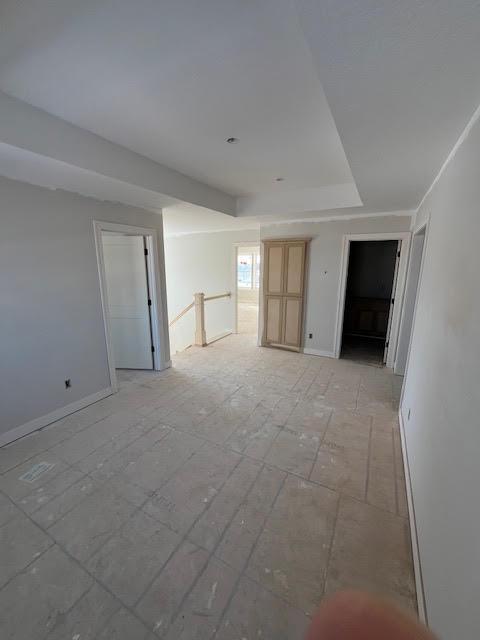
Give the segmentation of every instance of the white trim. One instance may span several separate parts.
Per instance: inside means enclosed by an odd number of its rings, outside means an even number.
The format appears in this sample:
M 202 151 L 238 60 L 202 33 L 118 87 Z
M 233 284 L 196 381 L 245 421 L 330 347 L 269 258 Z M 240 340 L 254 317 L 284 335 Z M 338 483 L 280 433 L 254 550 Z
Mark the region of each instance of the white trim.
M 400 407 L 399 416 L 400 432 L 406 487 L 407 500 L 413 561 L 417 600 L 418 615 L 420 620 L 427 626 L 428 622 L 426 607 L 420 558 L 419 548 L 412 488 L 407 449 L 403 415 Z
M 40 429 L 96 402 L 114 393 L 113 389 L 109 387 L 79 400 L 75 401 L 48 414 L 34 419 L 7 432 L 0 435 L 0 447 L 4 446 L 20 438 Z
M 398 339 L 400 319 L 402 309 L 411 236 L 411 232 L 390 232 L 386 233 L 358 234 L 344 234 L 343 243 L 339 287 L 339 293 L 337 301 L 337 315 L 336 319 L 334 349 L 335 358 L 340 358 L 344 313 L 350 243 L 354 241 L 369 241 L 398 240 L 402 241 L 396 288 L 393 294 L 395 301 L 393 312 L 387 357 L 386 366 L 392 368 L 394 364 Z
M 297 224 L 306 223 L 314 223 L 338 221 L 348 221 L 356 219 L 381 218 L 388 217 L 413 217 L 417 210 L 411 210 L 399 211 L 395 211 L 335 214 L 324 216 L 305 218 L 300 218 L 276 219 L 270 220 L 261 218 L 266 218 L 269 216 L 257 216 L 256 226 L 245 228 L 220 228 L 208 230 L 185 231 L 179 232 L 166 233 L 164 237 L 169 239 L 192 235 L 232 232 L 239 233 L 249 231 L 259 231 L 265 227 Z M 248 246 L 248 243 L 234 243 L 243 246 Z
M 220 228 L 208 230 L 203 230 L 187 231 L 167 233 L 164 235 L 165 239 L 169 239 L 193 235 L 217 233 L 226 233 L 224 232 L 232 233 L 230 232 L 240 233 L 248 231 L 259 231 L 260 223 L 257 223 L 257 225 L 253 227 L 244 228 L 244 227 L 237 228 L 233 227 L 227 228 Z M 247 243 L 239 243 L 243 246 L 246 246 Z
M 413 314 L 411 332 L 408 349 L 403 382 L 399 403 L 400 409 L 402 408 L 406 383 L 407 379 L 410 361 L 413 338 L 415 327 L 418 304 L 423 278 L 423 273 L 428 245 L 428 239 L 430 227 L 430 213 L 428 213 L 427 217 L 417 229 L 413 235 L 415 235 L 425 229 L 425 237 L 423 247 L 419 276 Z
M 108 315 L 108 299 L 102 239 L 102 231 L 114 232 L 145 237 L 148 251 L 147 265 L 150 289 L 149 293 L 152 301 L 151 311 L 152 327 L 152 339 L 155 350 L 153 354 L 153 369 L 159 371 L 169 368 L 164 356 L 163 345 L 168 344 L 168 334 L 165 330 L 165 319 L 163 315 L 163 306 L 161 302 L 160 273 L 158 255 L 157 229 L 93 220 L 102 307 L 107 354 L 111 386 L 114 392 L 118 390 L 112 343 L 111 330 Z
M 415 215 L 415 211 L 409 210 L 401 211 L 360 213 L 336 214 L 327 216 L 306 218 L 290 218 L 286 220 L 262 221 L 260 217 L 260 226 L 264 227 L 296 224 L 303 223 L 314 223 L 338 221 L 349 221 L 355 219 L 382 218 L 385 217 L 411 217 Z
M 207 340 L 207 346 L 212 344 L 228 336 L 233 334 L 233 331 L 229 330 L 225 330 L 225 331 Z
M 312 355 L 331 358 L 335 358 L 335 354 L 332 352 L 321 350 L 310 348 L 303 348 L 303 353 L 307 355 Z

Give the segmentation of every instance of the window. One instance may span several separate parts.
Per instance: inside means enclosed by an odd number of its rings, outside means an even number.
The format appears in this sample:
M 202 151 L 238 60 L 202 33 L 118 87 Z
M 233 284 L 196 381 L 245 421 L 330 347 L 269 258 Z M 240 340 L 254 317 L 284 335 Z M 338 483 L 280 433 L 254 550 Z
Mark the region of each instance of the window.
M 239 288 L 246 289 L 259 289 L 260 273 L 260 252 L 255 248 L 248 250 L 243 248 L 239 250 L 237 258 L 237 283 Z

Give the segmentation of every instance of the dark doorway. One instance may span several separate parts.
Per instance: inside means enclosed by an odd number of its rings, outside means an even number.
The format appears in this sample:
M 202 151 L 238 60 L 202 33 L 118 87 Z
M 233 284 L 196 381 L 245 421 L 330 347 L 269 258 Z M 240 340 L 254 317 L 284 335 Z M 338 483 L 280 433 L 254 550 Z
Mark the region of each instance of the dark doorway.
M 351 241 L 350 246 L 344 315 L 341 357 L 355 360 L 382 367 L 385 360 L 386 346 L 392 302 L 392 291 L 396 274 L 399 251 L 399 243 L 396 239 L 382 241 Z

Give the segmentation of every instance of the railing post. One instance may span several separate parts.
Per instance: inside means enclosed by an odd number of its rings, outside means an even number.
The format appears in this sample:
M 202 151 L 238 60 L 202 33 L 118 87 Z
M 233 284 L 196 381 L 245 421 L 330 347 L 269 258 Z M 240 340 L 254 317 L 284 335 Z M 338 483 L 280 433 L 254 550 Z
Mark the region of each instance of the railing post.
M 205 326 L 205 320 L 204 305 L 205 293 L 194 293 L 195 313 L 195 346 L 207 346 Z

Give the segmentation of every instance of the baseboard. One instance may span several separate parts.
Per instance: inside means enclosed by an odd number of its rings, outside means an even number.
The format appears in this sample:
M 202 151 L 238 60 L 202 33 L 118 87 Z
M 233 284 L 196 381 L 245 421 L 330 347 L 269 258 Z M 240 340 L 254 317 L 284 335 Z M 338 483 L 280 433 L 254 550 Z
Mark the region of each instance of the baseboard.
M 404 423 L 402 411 L 400 406 L 399 413 L 400 433 L 405 476 L 408 509 L 413 560 L 417 599 L 417 603 L 419 619 L 425 624 L 428 624 L 421 568 L 414 506 L 408 457 L 406 446 Z
M 37 418 L 0 435 L 0 447 L 4 446 L 22 437 L 40 429 L 69 415 L 94 403 L 112 394 L 114 390 L 110 387 L 71 403 L 48 414 Z
M 303 348 L 303 353 L 307 355 L 312 355 L 331 358 L 335 358 L 336 357 L 334 353 L 332 352 L 315 349 L 309 348 Z
M 232 330 L 228 330 L 211 338 L 207 341 L 207 345 L 209 345 L 226 337 L 230 335 L 232 335 L 233 331 Z

